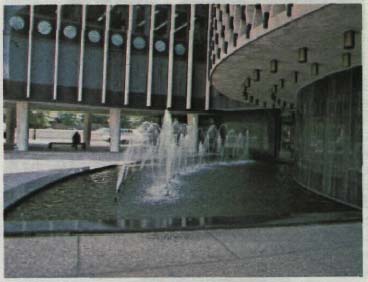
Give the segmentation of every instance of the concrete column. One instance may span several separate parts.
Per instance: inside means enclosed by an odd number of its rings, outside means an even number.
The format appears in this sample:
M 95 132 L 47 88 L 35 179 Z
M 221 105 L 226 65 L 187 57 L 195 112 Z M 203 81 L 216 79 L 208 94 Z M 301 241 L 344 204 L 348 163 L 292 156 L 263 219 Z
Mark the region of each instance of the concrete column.
M 152 5 L 151 8 L 150 27 L 149 48 L 148 64 L 147 83 L 147 97 L 146 106 L 149 107 L 151 106 L 152 86 L 152 78 L 153 58 L 154 39 L 155 19 L 155 5 Z
M 131 47 L 132 30 L 133 22 L 133 5 L 129 5 L 129 17 L 127 33 L 126 50 L 125 72 L 125 78 L 124 99 L 124 105 L 128 105 L 129 103 L 129 98 L 130 78 L 130 67 Z
M 193 68 L 193 53 L 195 25 L 195 14 L 196 10 L 194 4 L 191 4 L 190 23 L 189 33 L 188 52 L 187 74 L 187 84 L 186 97 L 186 109 L 191 109 L 192 91 Z
M 84 62 L 85 42 L 86 20 L 86 17 L 87 9 L 86 5 L 82 5 L 82 19 L 81 36 L 80 47 L 79 68 L 78 87 L 78 102 L 82 102 L 83 80 L 83 72 Z
M 28 142 L 29 132 L 28 117 L 29 113 L 28 112 L 28 102 L 17 102 L 16 105 L 16 118 L 17 132 L 16 141 L 17 149 L 20 151 L 27 151 L 28 149 Z
M 15 144 L 14 143 L 16 122 L 15 109 L 11 107 L 12 108 L 6 108 L 6 113 L 5 111 L 6 117 L 6 144 L 11 145 Z
M 106 94 L 107 74 L 107 69 L 108 57 L 109 47 L 110 19 L 110 11 L 111 7 L 110 5 L 106 5 L 106 9 L 105 16 L 106 14 L 105 21 L 105 27 L 104 40 L 103 59 L 103 64 L 102 83 L 102 87 L 101 102 L 105 104 L 106 98 Z
M 209 110 L 210 106 L 210 79 L 209 81 L 210 75 L 210 67 L 211 53 L 210 42 L 211 40 L 210 35 L 212 19 L 212 6 L 210 3 L 209 5 L 208 22 L 207 41 L 207 52 L 206 71 L 206 79 L 205 98 L 205 110 Z
M 191 130 L 190 130 L 189 134 L 191 134 L 191 140 L 193 140 L 193 151 L 196 152 L 197 152 L 198 144 L 198 128 L 199 118 L 198 114 L 187 114 L 187 123 L 190 127 Z
M 31 73 L 32 67 L 31 69 L 32 57 L 33 35 L 34 19 L 34 7 L 32 4 L 30 7 L 30 22 L 28 38 L 28 45 L 27 64 L 27 80 L 26 97 L 29 98 L 31 93 Z
M 121 116 L 120 109 L 110 109 L 110 116 L 109 120 L 110 130 L 110 152 L 119 152 L 120 138 L 120 118 Z
M 84 120 L 83 137 L 83 141 L 85 144 L 86 148 L 88 148 L 90 147 L 91 137 L 91 113 L 85 113 L 84 116 Z
M 55 45 L 54 62 L 54 67 L 53 86 L 53 99 L 55 100 L 57 99 L 57 95 L 58 75 L 59 55 L 59 42 L 60 36 L 61 16 L 61 11 L 62 7 L 61 5 L 57 5 L 57 12 L 56 31 Z
M 174 53 L 174 47 L 175 29 L 176 5 L 172 3 L 171 7 L 170 28 L 169 46 L 168 65 L 168 79 L 167 108 L 171 108 L 172 107 L 172 103 L 173 83 L 173 73 Z

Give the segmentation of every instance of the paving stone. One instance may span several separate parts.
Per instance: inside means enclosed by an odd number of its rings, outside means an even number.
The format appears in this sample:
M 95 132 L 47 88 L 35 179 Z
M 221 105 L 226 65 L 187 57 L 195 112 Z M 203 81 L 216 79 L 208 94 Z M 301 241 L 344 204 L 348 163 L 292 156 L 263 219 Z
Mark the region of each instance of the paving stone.
M 363 262 L 363 255 L 362 248 L 361 244 L 357 243 L 353 243 L 349 246 L 334 249 L 319 251 L 315 251 L 309 255 L 314 258 L 316 262 L 327 265 L 333 269 L 335 276 L 362 276 Z
M 5 277 L 9 278 L 24 277 L 64 277 L 75 276 L 77 272 L 77 237 L 38 237 L 36 238 L 5 238 L 4 243 L 5 273 Z
M 318 276 L 335 276 L 337 271 L 326 265 L 320 264 L 314 261 L 312 257 L 301 255 L 280 255 L 282 256 L 269 257 L 254 259 L 226 261 L 222 262 L 194 264 L 190 264 L 157 268 L 143 269 L 138 271 L 121 273 L 106 273 L 99 276 L 101 277 L 195 277 L 256 277 L 254 276 L 263 277 Z
M 178 264 L 215 261 L 233 259 L 234 255 L 232 254 L 204 231 L 198 231 L 196 232 L 167 232 L 151 233 L 95 236 L 82 236 L 80 243 L 81 249 L 80 270 L 82 275 L 88 276 L 100 273 L 115 272 L 138 269 L 145 267 L 154 267 L 176 264 Z
M 229 249 L 241 258 L 258 257 L 291 253 L 296 252 L 325 249 L 331 249 L 343 246 L 352 242 L 356 242 L 358 248 L 362 246 L 361 227 L 361 223 L 354 223 L 350 224 L 316 225 L 286 227 L 268 228 L 260 228 L 238 229 L 231 232 L 227 230 L 213 230 L 209 231 L 212 235 L 224 244 Z

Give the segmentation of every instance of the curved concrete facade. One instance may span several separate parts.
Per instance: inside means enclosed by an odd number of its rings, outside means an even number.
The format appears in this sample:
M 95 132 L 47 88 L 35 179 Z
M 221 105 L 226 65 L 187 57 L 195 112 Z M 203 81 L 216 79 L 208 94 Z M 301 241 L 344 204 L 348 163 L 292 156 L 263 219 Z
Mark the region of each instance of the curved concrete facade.
M 296 179 L 300 184 L 312 190 L 358 207 L 362 207 L 362 67 L 356 67 L 351 69 L 326 76 L 301 89 L 298 93 L 298 102 L 296 114 L 296 155 L 297 159 L 296 174 Z
M 361 65 L 361 51 L 362 7 L 358 4 L 298 5 L 212 5 L 211 32 L 210 72 L 212 85 L 222 94 L 234 100 L 245 103 L 247 107 L 258 108 L 277 108 L 294 110 L 296 103 L 296 92 L 303 86 L 330 73 L 356 66 Z M 344 44 L 344 35 L 350 31 L 353 35 L 354 46 L 346 48 Z

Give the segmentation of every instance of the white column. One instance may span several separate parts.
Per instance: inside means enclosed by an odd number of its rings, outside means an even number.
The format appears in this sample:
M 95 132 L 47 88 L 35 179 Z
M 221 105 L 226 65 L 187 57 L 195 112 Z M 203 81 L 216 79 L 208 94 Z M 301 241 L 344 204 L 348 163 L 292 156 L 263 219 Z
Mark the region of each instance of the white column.
M 115 109 L 110 109 L 110 116 L 109 120 L 110 130 L 110 152 L 119 152 L 120 138 L 120 118 L 121 114 L 119 109 L 113 108 Z
M 176 5 L 172 3 L 171 8 L 170 29 L 169 47 L 168 66 L 168 81 L 167 102 L 167 108 L 171 108 L 172 106 L 172 100 L 173 80 L 173 73 L 174 53 L 174 49 L 175 29 L 175 23 L 176 9 Z
M 206 76 L 205 103 L 205 110 L 209 110 L 210 104 L 210 80 L 209 78 L 210 76 L 209 71 L 210 73 L 209 65 L 211 58 L 210 59 L 211 54 L 210 49 L 210 40 L 211 42 L 210 34 L 212 19 L 211 21 L 212 15 L 212 6 L 213 5 L 209 4 L 208 23 L 207 42 L 207 57 L 206 64 L 207 62 L 206 69 Z
M 90 147 L 91 137 L 91 113 L 85 113 L 84 116 L 84 120 L 83 137 L 83 141 L 85 144 L 86 148 L 88 148 Z
M 32 53 L 32 49 L 33 37 L 34 17 L 34 7 L 32 4 L 30 7 L 30 23 L 28 39 L 28 45 L 27 64 L 27 82 L 26 97 L 28 98 L 30 97 L 31 87 L 31 73 Z
M 190 25 L 189 33 L 188 52 L 188 56 L 187 77 L 187 91 L 186 109 L 191 109 L 192 88 L 192 84 L 193 66 L 193 45 L 194 41 L 195 21 L 195 5 L 191 4 Z
M 6 113 L 5 111 L 6 117 L 6 143 L 10 145 L 14 144 L 15 130 L 15 121 L 16 123 L 15 109 L 12 107 L 8 108 L 6 108 Z
M 153 50 L 154 38 L 155 16 L 155 5 L 152 5 L 151 10 L 150 32 L 149 45 L 149 51 L 148 64 L 147 83 L 147 99 L 146 106 L 149 107 L 151 106 L 152 86 L 152 77 L 153 57 Z
M 83 76 L 84 58 L 85 35 L 86 21 L 86 5 L 82 5 L 82 21 L 81 36 L 80 49 L 79 68 L 78 88 L 78 100 L 79 102 L 82 101 L 83 80 Z
M 129 5 L 129 13 L 128 18 L 129 18 L 128 22 L 127 37 L 126 45 L 125 74 L 125 78 L 124 101 L 124 105 L 128 105 L 129 103 L 129 98 L 130 78 L 130 69 L 131 49 L 132 28 L 133 22 L 133 5 Z
M 105 27 L 104 40 L 103 67 L 103 71 L 102 76 L 103 74 L 102 81 L 102 103 L 105 103 L 106 99 L 106 89 L 107 69 L 108 58 L 109 44 L 109 38 L 110 18 L 110 12 L 111 8 L 110 5 L 106 5 L 106 10 Z
M 57 4 L 57 13 L 56 32 L 55 44 L 54 63 L 54 68 L 53 87 L 53 99 L 56 100 L 57 98 L 57 93 L 58 75 L 58 65 L 59 59 L 58 61 L 59 55 L 59 43 L 60 35 L 61 15 L 62 6 Z
M 17 149 L 20 151 L 27 151 L 28 149 L 28 139 L 29 135 L 28 120 L 28 102 L 16 102 L 16 122 L 17 128 L 16 141 Z

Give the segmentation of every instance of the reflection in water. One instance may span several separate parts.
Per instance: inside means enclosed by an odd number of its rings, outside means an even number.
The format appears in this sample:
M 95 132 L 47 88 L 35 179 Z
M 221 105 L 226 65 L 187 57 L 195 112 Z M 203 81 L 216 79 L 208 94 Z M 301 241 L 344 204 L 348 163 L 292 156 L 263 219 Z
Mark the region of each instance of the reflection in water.
M 85 228 L 93 231 L 98 225 L 100 230 L 152 230 L 166 228 L 202 228 L 213 227 L 250 226 L 281 219 L 285 219 L 299 215 L 313 214 L 313 217 L 318 218 L 317 214 L 324 214 L 350 210 L 297 187 L 291 179 L 286 165 L 273 165 L 251 161 L 240 161 L 236 164 L 222 163 L 210 164 L 198 170 L 179 175 L 175 179 L 177 187 L 176 197 L 169 200 L 165 197 L 158 200 L 151 201 L 144 197 L 152 183 L 145 176 L 149 167 L 131 175 L 127 180 L 125 188 L 118 196 L 118 200 L 114 203 L 115 191 L 115 183 L 118 171 L 111 169 L 70 179 L 32 196 L 6 213 L 6 222 L 22 222 L 29 227 L 39 221 L 54 221 L 53 228 L 69 228 L 73 231 Z M 37 225 L 43 228 L 49 228 L 49 224 Z M 68 221 L 75 222 L 76 225 L 68 226 Z

